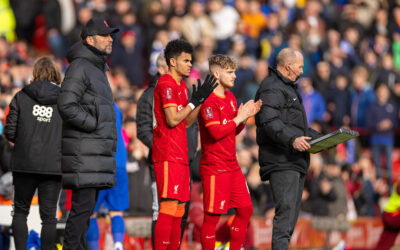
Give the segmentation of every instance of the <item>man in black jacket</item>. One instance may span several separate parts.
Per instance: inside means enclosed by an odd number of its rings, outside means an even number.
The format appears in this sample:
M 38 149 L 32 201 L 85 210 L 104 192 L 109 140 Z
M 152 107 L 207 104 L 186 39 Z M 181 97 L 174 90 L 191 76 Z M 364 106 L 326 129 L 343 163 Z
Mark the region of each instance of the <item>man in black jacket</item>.
M 81 35 L 82 41 L 75 44 L 68 53 L 68 58 L 70 65 L 66 72 L 58 102 L 58 108 L 63 121 L 62 152 L 62 182 L 64 188 L 72 189 L 71 210 L 66 225 L 63 249 L 86 249 L 86 233 L 88 229 L 90 216 L 95 206 L 99 189 L 109 188 L 115 186 L 115 171 L 116 167 L 114 158 L 117 142 L 116 120 L 113 102 L 112 92 L 105 73 L 108 68 L 106 64 L 106 58 L 112 51 L 112 33 L 118 32 L 118 29 L 109 27 L 106 21 L 101 19 L 92 19 L 83 27 Z
M 263 80 L 256 94 L 255 101 L 261 99 L 263 103 L 260 112 L 256 115 L 257 135 L 257 142 L 259 146 L 260 179 L 270 181 L 275 207 L 275 216 L 273 222 L 272 249 L 280 250 L 289 248 L 290 239 L 297 221 L 301 203 L 302 192 L 310 158 L 307 151 L 310 147 L 307 140 L 321 136 L 318 132 L 309 128 L 301 97 L 297 89 L 296 81 L 303 72 L 303 57 L 300 52 L 286 47 L 277 56 L 277 69 L 270 68 L 269 75 Z

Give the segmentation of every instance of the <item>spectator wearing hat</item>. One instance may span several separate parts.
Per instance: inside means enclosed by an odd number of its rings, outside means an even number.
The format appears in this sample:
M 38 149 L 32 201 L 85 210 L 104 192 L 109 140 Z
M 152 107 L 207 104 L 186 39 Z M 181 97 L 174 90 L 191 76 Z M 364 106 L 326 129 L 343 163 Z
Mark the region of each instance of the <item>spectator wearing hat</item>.
M 143 84 L 144 76 L 144 67 L 143 62 L 142 49 L 141 45 L 137 41 L 137 35 L 135 31 L 131 30 L 126 30 L 121 34 L 119 43 L 117 43 L 115 47 L 114 52 L 111 56 L 111 67 L 118 67 L 122 68 L 126 75 L 129 80 L 130 84 L 137 87 Z
M 73 45 L 68 53 L 69 66 L 65 74 L 58 102 L 58 109 L 63 120 L 62 145 L 62 180 L 63 188 L 72 189 L 71 210 L 66 224 L 63 249 L 86 249 L 86 235 L 89 225 L 89 219 L 95 206 L 99 190 L 113 187 L 115 183 L 116 164 L 114 158 L 117 142 L 116 117 L 114 109 L 112 92 L 105 71 L 109 69 L 106 64 L 106 57 L 111 54 L 113 39 L 110 34 L 116 33 L 120 29 L 110 27 L 104 19 L 91 18 L 83 28 L 81 34 L 82 41 Z

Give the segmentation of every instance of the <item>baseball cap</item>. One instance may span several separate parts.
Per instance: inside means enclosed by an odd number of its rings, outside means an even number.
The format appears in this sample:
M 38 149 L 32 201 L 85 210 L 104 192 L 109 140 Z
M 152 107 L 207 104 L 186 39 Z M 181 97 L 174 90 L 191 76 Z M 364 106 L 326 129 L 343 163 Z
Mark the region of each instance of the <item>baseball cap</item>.
M 82 29 L 81 36 L 82 39 L 85 39 L 87 36 L 102 35 L 112 34 L 117 32 L 120 30 L 117 28 L 111 28 L 106 21 L 107 20 L 96 18 L 91 18 L 85 25 Z

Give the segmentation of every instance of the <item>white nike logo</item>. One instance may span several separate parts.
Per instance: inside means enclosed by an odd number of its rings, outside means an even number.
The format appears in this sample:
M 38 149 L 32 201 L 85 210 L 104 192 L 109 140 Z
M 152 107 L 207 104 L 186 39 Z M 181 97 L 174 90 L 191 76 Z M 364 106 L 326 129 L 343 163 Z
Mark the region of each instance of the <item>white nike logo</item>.
M 224 108 L 224 106 L 220 107 L 220 110 L 223 110 Z
M 161 243 L 166 244 L 170 244 L 170 242 L 166 242 L 164 241 Z
M 206 239 L 210 239 L 216 237 L 214 236 L 206 236 Z
M 296 101 L 297 99 L 298 98 L 293 98 L 293 101 Z

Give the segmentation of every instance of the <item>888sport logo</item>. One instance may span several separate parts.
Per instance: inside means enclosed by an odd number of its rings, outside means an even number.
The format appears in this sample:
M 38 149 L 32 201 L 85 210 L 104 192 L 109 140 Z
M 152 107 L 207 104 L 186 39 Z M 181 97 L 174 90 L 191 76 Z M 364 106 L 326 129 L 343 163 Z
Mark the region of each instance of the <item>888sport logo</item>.
M 38 105 L 34 105 L 33 108 L 32 113 L 36 118 L 37 116 L 37 121 L 42 122 L 46 122 L 50 123 L 51 121 L 52 116 L 53 112 L 53 108 L 51 107 L 42 106 Z

